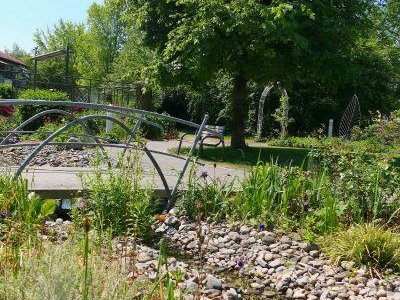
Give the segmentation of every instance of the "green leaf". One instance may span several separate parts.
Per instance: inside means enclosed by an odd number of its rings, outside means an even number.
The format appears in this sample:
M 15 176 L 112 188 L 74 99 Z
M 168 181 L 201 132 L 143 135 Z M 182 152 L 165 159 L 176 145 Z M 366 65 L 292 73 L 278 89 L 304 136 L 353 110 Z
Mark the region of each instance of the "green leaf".
M 41 208 L 41 215 L 44 217 L 48 216 L 53 214 L 56 208 L 56 205 L 54 200 L 46 200 L 43 204 Z

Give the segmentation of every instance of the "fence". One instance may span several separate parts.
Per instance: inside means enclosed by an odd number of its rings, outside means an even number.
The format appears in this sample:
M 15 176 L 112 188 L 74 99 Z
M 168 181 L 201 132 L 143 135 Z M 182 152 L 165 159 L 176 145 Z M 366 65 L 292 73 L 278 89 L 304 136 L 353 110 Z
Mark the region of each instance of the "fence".
M 51 81 L 45 76 L 38 74 L 35 80 L 28 73 L 11 71 L 0 70 L 0 82 L 10 83 L 17 93 L 24 90 L 38 88 L 59 90 L 67 93 L 71 101 L 90 103 L 118 103 L 123 105 L 139 107 L 138 98 L 138 84 L 126 84 L 119 82 L 108 82 L 107 85 L 96 80 L 71 77 L 67 79 L 68 83 L 64 83 L 64 78 L 60 78 L 55 81 Z

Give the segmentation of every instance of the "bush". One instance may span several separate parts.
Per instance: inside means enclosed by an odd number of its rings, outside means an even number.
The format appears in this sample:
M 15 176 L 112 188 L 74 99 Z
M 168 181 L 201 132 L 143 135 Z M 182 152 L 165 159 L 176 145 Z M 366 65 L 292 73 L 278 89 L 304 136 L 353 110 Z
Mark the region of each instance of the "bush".
M 87 175 L 83 177 L 83 183 L 88 189 L 86 206 L 86 210 L 93 220 L 95 226 L 99 232 L 109 232 L 113 235 L 123 234 L 128 232 L 137 238 L 142 239 L 148 237 L 156 206 L 153 196 L 152 190 L 141 185 L 142 175 L 143 171 L 139 167 L 139 153 L 134 156 L 130 156 L 120 163 L 120 168 L 116 169 L 110 167 L 105 174 L 98 162 L 94 162 L 94 171 L 93 175 Z
M 195 164 L 190 171 L 187 189 L 183 194 L 178 204 L 178 212 L 193 220 L 200 216 L 203 218 L 209 218 L 215 221 L 219 221 L 226 220 L 229 215 L 231 201 L 233 197 L 234 181 L 226 180 L 224 181 L 214 177 L 204 172 L 198 177 L 196 174 Z
M 391 268 L 397 271 L 400 271 L 400 236 L 373 224 L 355 225 L 344 231 L 337 232 L 320 239 L 321 249 L 334 258 L 353 261 L 359 266 L 366 266 L 373 271 L 378 271 L 387 268 Z
M 61 101 L 68 101 L 68 95 L 64 92 L 49 90 L 38 89 L 34 90 L 30 89 L 22 92 L 19 96 L 20 99 L 38 100 Z M 20 105 L 18 112 L 20 115 L 22 122 L 30 118 L 40 112 L 51 109 L 59 109 L 64 110 L 67 108 L 60 106 L 48 105 L 39 105 L 41 106 L 33 105 Z M 25 128 L 28 130 L 35 130 L 40 127 L 44 125 L 44 119 L 38 119 Z M 56 122 L 60 120 L 60 115 L 51 115 L 46 118 L 53 122 Z
M 6 84 L 0 83 L 0 98 L 6 99 L 10 99 L 14 97 L 15 95 L 14 91 L 11 85 L 10 84 Z
M 338 195 L 330 183 L 330 179 L 326 175 L 325 171 L 317 172 L 310 172 L 298 167 L 282 167 L 274 163 L 269 163 L 265 164 L 260 164 L 252 168 L 250 173 L 247 178 L 242 184 L 241 188 L 233 204 L 232 216 L 238 220 L 253 220 L 264 223 L 270 226 L 280 226 L 290 228 L 298 227 L 300 223 L 305 221 L 307 217 L 312 216 L 314 221 L 311 230 L 317 232 L 324 232 L 332 230 L 338 225 L 340 216 L 342 212 L 343 203 L 339 199 Z

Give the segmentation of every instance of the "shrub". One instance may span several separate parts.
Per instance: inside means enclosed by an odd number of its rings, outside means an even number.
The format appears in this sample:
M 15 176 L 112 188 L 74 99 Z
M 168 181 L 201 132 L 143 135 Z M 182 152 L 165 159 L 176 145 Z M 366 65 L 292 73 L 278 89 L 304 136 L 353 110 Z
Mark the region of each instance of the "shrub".
M 341 213 L 341 204 L 338 197 L 333 191 L 328 178 L 324 172 L 310 172 L 298 167 L 282 167 L 272 162 L 273 163 L 260 164 L 252 168 L 246 180 L 242 183 L 241 190 L 234 201 L 232 215 L 239 220 L 254 220 L 272 225 L 289 226 L 290 228 L 298 226 L 300 221 L 310 215 L 314 215 L 315 221 L 316 231 L 328 231 L 337 226 L 339 217 Z
M 88 189 L 86 204 L 86 208 L 89 214 L 93 219 L 95 227 L 101 232 L 110 232 L 114 235 L 123 234 L 127 232 L 140 239 L 148 237 L 156 206 L 151 189 L 143 187 L 141 183 L 143 171 L 139 167 L 139 157 L 136 153 L 135 156 L 130 156 L 120 163 L 120 168 L 116 169 L 110 167 L 107 171 L 105 175 L 98 162 L 94 162 L 94 171 L 93 175 L 87 175 L 83 177 L 83 183 Z
M 38 236 L 37 232 L 42 221 L 48 216 L 54 213 L 56 207 L 54 201 L 49 200 L 45 201 L 41 200 L 33 193 L 28 194 L 27 183 L 24 179 L 15 179 L 10 175 L 0 175 L 0 249 L 9 255 L 5 256 L 0 255 L 2 262 L 0 266 L 0 273 L 8 268 L 14 271 L 19 268 L 20 252 L 38 244 Z
M 11 85 L 9 84 L 0 83 L 0 98 L 6 99 L 10 99 L 14 97 L 15 95 L 14 91 Z
M 225 220 L 229 216 L 230 206 L 233 196 L 233 192 L 235 181 L 233 180 L 222 180 L 205 172 L 203 172 L 199 177 L 196 175 L 197 171 L 194 164 L 190 171 L 187 189 L 181 196 L 181 198 L 178 204 L 178 212 L 193 220 L 200 215 L 204 218 L 209 218 L 215 221 L 220 221 Z
M 20 93 L 19 98 L 21 99 L 38 100 L 61 101 L 68 101 L 68 96 L 66 93 L 58 91 L 38 89 L 34 90 L 30 89 L 24 91 Z M 50 109 L 59 109 L 64 110 L 67 108 L 60 106 L 48 105 L 39 105 L 41 106 L 33 105 L 21 105 L 18 111 L 20 115 L 22 122 L 30 118 L 40 112 Z M 37 120 L 26 127 L 27 130 L 35 130 L 40 127 L 44 125 L 44 118 Z M 46 118 L 51 120 L 49 121 L 56 122 L 60 120 L 60 115 L 52 115 Z
M 359 266 L 366 266 L 375 272 L 386 268 L 391 268 L 397 271 L 400 271 L 400 237 L 392 232 L 374 224 L 372 223 L 365 225 L 355 225 L 344 231 L 340 231 L 327 236 L 320 239 L 321 249 L 334 258 L 353 261 Z

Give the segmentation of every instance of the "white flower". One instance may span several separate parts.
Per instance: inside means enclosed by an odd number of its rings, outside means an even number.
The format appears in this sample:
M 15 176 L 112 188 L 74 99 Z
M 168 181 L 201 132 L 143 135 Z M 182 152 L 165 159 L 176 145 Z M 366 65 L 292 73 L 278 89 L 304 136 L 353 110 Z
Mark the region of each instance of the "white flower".
M 36 198 L 36 196 L 35 192 L 32 192 L 28 194 L 28 199 L 32 201 L 32 200 Z

